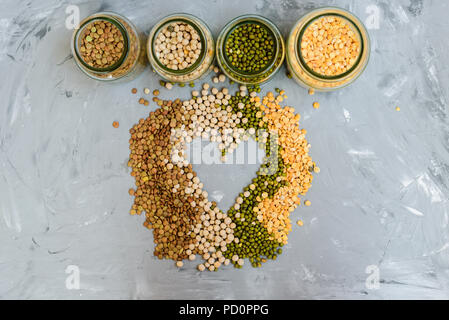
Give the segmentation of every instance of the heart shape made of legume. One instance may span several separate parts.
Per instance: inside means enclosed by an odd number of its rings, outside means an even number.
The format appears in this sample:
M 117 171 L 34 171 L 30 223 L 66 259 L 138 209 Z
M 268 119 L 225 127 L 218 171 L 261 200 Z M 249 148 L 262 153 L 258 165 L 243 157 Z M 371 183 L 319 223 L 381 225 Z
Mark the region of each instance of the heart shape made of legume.
M 169 258 L 179 262 L 186 259 L 194 260 L 199 253 L 205 261 L 198 269 L 216 270 L 221 264 L 233 263 L 239 269 L 247 257 L 255 268 L 270 259 L 275 259 L 282 251 L 281 247 L 287 242 L 287 236 L 291 229 L 289 215 L 300 203 L 299 195 L 306 193 L 311 184 L 314 165 L 308 153 L 310 146 L 305 139 L 305 131 L 299 128 L 299 115 L 295 115 L 293 107 L 280 107 L 281 98 L 269 94 L 262 100 L 255 95 L 236 94 L 228 99 L 220 99 L 216 89 L 216 95 L 207 99 L 213 103 L 204 104 L 202 99 L 166 101 L 146 119 L 142 119 L 131 130 L 130 146 L 132 151 L 129 165 L 133 168 L 132 175 L 136 177 L 137 189 L 131 193 L 136 196 L 132 211 L 138 214 L 145 211 L 146 219 L 144 225 L 153 231 L 155 245 L 155 255 L 160 258 Z M 222 156 L 235 150 L 241 141 L 252 136 L 263 145 L 267 154 L 267 163 L 262 164 L 252 182 L 242 190 L 232 207 L 225 213 L 210 201 L 201 181 L 185 157 L 185 145 L 200 136 L 213 142 L 219 142 Z M 231 135 L 223 129 L 231 129 Z

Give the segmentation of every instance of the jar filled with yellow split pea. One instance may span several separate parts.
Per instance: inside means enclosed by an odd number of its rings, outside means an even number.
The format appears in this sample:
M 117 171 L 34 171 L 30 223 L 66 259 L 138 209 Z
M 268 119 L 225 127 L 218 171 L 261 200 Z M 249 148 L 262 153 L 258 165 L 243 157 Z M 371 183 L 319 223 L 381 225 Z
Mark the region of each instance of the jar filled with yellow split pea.
M 71 44 L 71 49 L 74 60 L 78 67 L 87 75 L 95 80 L 106 81 L 128 81 L 133 79 L 144 70 L 146 63 L 145 58 L 144 35 L 125 17 L 116 13 L 110 12 L 99 12 L 88 17 L 81 21 L 80 26 L 73 34 Z
M 170 82 L 183 83 L 189 83 L 204 77 L 213 69 L 213 62 L 215 55 L 215 43 L 211 32 L 208 26 L 200 19 L 192 15 L 183 13 L 176 13 L 168 16 L 159 21 L 151 30 L 147 42 L 147 55 L 153 70 L 166 80 Z
M 370 54 L 370 42 L 367 30 L 359 19 L 344 9 L 332 7 L 324 7 L 312 11 L 303 16 L 294 26 L 287 40 L 287 53 L 286 58 L 288 70 L 297 83 L 306 88 L 312 88 L 319 91 L 330 91 L 345 87 L 357 79 L 367 66 Z

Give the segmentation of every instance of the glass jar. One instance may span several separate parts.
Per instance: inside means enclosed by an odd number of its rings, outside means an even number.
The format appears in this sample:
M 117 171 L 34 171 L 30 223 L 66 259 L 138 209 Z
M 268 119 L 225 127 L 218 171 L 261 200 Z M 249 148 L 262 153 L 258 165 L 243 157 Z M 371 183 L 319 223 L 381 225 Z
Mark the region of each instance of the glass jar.
M 367 66 L 370 54 L 370 41 L 368 33 L 362 22 L 352 14 L 344 9 L 333 7 L 324 7 L 313 10 L 302 17 L 294 26 L 287 40 L 287 67 L 290 73 L 297 83 L 306 88 L 312 88 L 321 91 L 330 91 L 345 87 L 357 79 Z M 319 19 L 327 16 L 335 16 L 341 18 L 350 28 L 354 33 L 360 44 L 360 51 L 354 65 L 344 73 L 333 76 L 324 76 L 313 71 L 305 62 L 301 53 L 301 43 L 304 32 L 310 24 Z
M 266 82 L 272 78 L 282 65 L 285 55 L 285 46 L 284 41 L 280 32 L 276 25 L 269 20 L 259 15 L 242 15 L 232 20 L 223 28 L 218 37 L 217 42 L 216 54 L 218 63 L 222 71 L 232 80 L 238 83 L 250 85 L 260 84 Z M 226 42 L 230 34 L 239 26 L 252 23 L 257 24 L 266 29 L 273 38 L 275 49 L 273 58 L 263 69 L 250 73 L 239 70 L 232 65 L 227 56 L 225 50 Z
M 208 74 L 213 68 L 213 62 L 215 54 L 215 49 L 214 40 L 211 32 L 208 26 L 201 20 L 193 15 L 181 13 L 177 13 L 168 16 L 159 21 L 151 30 L 147 42 L 147 55 L 153 70 L 166 80 L 170 82 L 183 83 L 192 82 L 201 78 Z M 181 70 L 176 70 L 168 68 L 160 62 L 155 53 L 156 38 L 162 30 L 170 24 L 175 22 L 182 22 L 187 24 L 194 28 L 197 31 L 200 38 L 201 48 L 201 53 L 195 62 L 188 68 Z
M 133 79 L 144 70 L 145 65 L 144 42 L 143 34 L 126 18 L 116 13 L 110 12 L 100 12 L 85 18 L 80 24 L 80 28 L 73 33 L 71 44 L 71 50 L 76 64 L 84 73 L 95 80 L 108 81 L 124 80 L 128 81 Z M 120 58 L 111 66 L 104 68 L 97 68 L 90 65 L 83 59 L 81 52 L 82 40 L 88 29 L 94 22 L 108 22 L 117 28 L 123 38 L 123 44 L 124 48 Z

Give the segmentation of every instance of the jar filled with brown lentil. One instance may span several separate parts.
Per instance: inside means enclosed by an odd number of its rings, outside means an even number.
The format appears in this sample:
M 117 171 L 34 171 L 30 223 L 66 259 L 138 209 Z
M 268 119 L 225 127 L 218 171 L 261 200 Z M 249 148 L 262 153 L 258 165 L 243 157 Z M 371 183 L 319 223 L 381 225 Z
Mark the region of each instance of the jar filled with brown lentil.
M 116 13 L 110 12 L 99 12 L 84 19 L 80 24 L 79 29 L 74 32 L 71 44 L 72 54 L 77 65 L 83 72 L 93 79 L 102 81 L 131 80 L 141 73 L 145 67 L 144 40 L 143 34 L 126 18 Z
M 215 54 L 215 48 L 213 36 L 208 26 L 200 19 L 190 14 L 179 13 L 168 16 L 159 21 L 151 30 L 147 41 L 147 55 L 153 70 L 166 80 L 170 82 L 183 83 L 192 82 L 201 78 L 208 74 L 213 68 L 213 62 Z
M 367 30 L 359 19 L 344 9 L 332 7 L 324 7 L 309 12 L 298 21 L 293 28 L 287 40 L 287 66 L 290 73 L 297 83 L 307 88 L 311 88 L 321 91 L 330 91 L 345 87 L 357 79 L 367 66 L 370 54 L 370 42 Z
M 238 83 L 250 85 L 255 85 L 264 83 L 271 79 L 281 67 L 285 56 L 285 46 L 283 38 L 279 30 L 275 24 L 266 18 L 258 15 L 242 15 L 230 21 L 221 31 L 217 39 L 217 45 L 216 52 L 218 64 L 227 77 Z

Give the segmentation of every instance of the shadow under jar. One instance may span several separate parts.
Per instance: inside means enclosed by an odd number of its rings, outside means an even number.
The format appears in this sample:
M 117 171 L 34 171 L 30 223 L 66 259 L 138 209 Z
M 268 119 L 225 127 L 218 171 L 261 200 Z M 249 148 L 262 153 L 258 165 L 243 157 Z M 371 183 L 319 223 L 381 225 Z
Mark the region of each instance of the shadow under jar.
M 181 83 L 190 83 L 206 76 L 213 68 L 213 62 L 215 54 L 215 43 L 209 28 L 201 19 L 189 14 L 180 13 L 167 16 L 158 22 L 151 30 L 147 42 L 147 55 L 153 70 L 166 80 L 170 82 Z M 198 35 L 198 41 L 200 47 L 198 56 L 192 64 L 185 68 L 181 69 L 176 69 L 170 68 L 160 60 L 156 51 L 156 45 L 158 45 L 158 38 L 164 30 L 175 24 L 187 25 L 192 28 L 192 32 Z M 180 57 L 173 57 L 176 59 Z
M 223 28 L 218 37 L 217 42 L 216 54 L 218 63 L 222 71 L 232 80 L 238 83 L 250 85 L 254 85 L 261 84 L 270 80 L 282 65 L 285 55 L 285 48 L 284 41 L 280 32 L 276 25 L 269 20 L 259 15 L 243 15 L 232 20 Z M 258 48 L 264 45 L 267 40 L 270 45 L 269 50 L 263 50 L 259 53 Z M 259 34 L 267 37 L 265 41 L 261 41 Z M 255 69 L 251 65 L 256 63 Z M 269 55 L 269 59 L 263 60 Z M 248 68 L 244 65 L 250 65 Z
M 306 88 L 311 88 L 321 91 L 330 91 L 345 87 L 357 79 L 367 66 L 370 54 L 370 42 L 367 30 L 359 19 L 349 12 L 343 9 L 334 7 L 323 7 L 312 11 L 302 17 L 294 26 L 287 40 L 287 55 L 286 60 L 288 70 L 297 83 Z M 358 54 L 345 59 L 339 57 L 349 52 Z M 332 28 L 340 28 L 342 32 L 332 32 Z M 334 22 L 339 25 L 332 27 Z M 344 40 L 339 40 L 342 35 Z
M 80 28 L 73 33 L 71 44 L 71 50 L 76 64 L 84 73 L 95 80 L 106 81 L 128 81 L 133 79 L 143 71 L 145 67 L 144 40 L 143 34 L 125 17 L 113 12 L 99 12 L 84 19 L 80 24 Z

